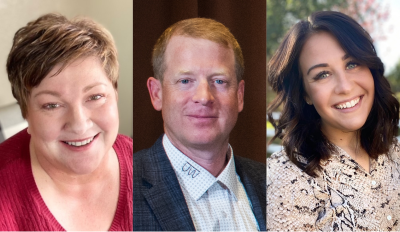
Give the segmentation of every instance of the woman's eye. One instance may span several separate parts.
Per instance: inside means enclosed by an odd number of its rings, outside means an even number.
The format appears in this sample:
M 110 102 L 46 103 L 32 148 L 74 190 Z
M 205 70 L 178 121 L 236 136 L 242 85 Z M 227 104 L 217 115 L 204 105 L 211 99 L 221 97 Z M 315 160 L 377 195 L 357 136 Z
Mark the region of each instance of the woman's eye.
M 183 79 L 179 81 L 183 84 L 188 84 L 189 82 L 189 80 L 187 79 Z
M 103 96 L 104 95 L 97 94 L 95 95 L 90 96 L 89 100 L 98 100 L 102 98 Z
M 215 80 L 215 83 L 219 84 L 223 84 L 225 82 L 222 80 Z
M 347 69 L 353 69 L 357 67 L 359 65 L 356 63 L 349 63 L 346 68 Z
M 330 76 L 330 73 L 326 71 L 323 71 L 319 73 L 314 77 L 314 80 L 324 79 Z
M 48 110 L 52 110 L 58 108 L 60 105 L 56 103 L 50 103 L 43 105 L 43 107 L 41 108 Z

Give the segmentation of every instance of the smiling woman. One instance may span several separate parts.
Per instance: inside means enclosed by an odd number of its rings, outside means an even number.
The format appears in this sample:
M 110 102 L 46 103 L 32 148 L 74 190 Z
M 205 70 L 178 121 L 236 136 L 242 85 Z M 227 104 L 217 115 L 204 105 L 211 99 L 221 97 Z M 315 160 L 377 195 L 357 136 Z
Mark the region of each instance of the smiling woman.
M 105 28 L 89 19 L 76 19 L 71 21 L 60 15 L 54 14 L 47 14 L 29 23 L 15 33 L 14 42 L 7 61 L 7 70 L 13 93 L 21 108 L 22 114 L 28 123 L 28 128 L 11 137 L 0 145 L 0 223 L 0 230 L 50 230 L 132 230 L 132 178 L 132 139 L 118 134 L 119 124 L 117 102 L 117 91 L 118 69 L 117 52 L 111 35 Z
M 394 98 L 387 80 L 383 75 L 384 69 L 382 62 L 377 56 L 370 36 L 356 21 L 339 12 L 324 11 L 313 13 L 307 21 L 301 21 L 291 28 L 269 63 L 268 82 L 278 94 L 267 110 L 271 113 L 282 104 L 283 108 L 280 119 L 275 121 L 270 113 L 269 119 L 276 129 L 275 138 L 282 139 L 284 150 L 274 154 L 267 161 L 267 230 L 399 230 L 400 200 L 400 147 L 396 139 L 399 119 L 399 102 Z

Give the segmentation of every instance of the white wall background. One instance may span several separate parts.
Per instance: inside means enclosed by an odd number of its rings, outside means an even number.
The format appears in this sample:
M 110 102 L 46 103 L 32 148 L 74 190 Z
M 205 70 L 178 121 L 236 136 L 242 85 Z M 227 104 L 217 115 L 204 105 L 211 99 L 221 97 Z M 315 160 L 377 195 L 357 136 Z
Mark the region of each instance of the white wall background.
M 0 108 L 17 102 L 12 95 L 10 85 L 5 68 L 7 57 L 11 47 L 14 34 L 18 29 L 24 26 L 31 21 L 46 13 L 60 13 L 64 15 L 68 18 L 72 18 L 78 16 L 87 16 L 106 27 L 111 33 L 115 40 L 119 54 L 120 72 L 120 77 L 118 85 L 119 101 L 120 127 L 119 132 L 126 135 L 131 136 L 133 127 L 132 122 L 133 115 L 132 102 L 133 71 L 132 67 L 133 57 L 133 4 L 131 0 L 27 0 L 0 0 Z

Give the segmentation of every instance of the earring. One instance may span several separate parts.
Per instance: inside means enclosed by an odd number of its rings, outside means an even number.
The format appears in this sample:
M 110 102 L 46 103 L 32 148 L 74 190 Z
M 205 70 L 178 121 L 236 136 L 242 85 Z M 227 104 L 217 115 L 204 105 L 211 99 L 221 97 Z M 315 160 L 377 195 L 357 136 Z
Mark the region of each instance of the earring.
M 307 99 L 306 102 L 308 105 L 312 105 L 312 102 L 309 102 Z

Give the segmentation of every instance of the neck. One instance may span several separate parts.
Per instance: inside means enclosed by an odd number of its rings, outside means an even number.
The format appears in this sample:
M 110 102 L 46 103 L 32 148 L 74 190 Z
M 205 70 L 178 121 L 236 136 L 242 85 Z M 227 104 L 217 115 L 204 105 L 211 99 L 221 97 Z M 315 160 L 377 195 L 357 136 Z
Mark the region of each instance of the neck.
M 166 133 L 171 143 L 179 150 L 185 155 L 191 159 L 209 172 L 216 177 L 223 171 L 229 160 L 229 158 L 227 155 L 229 147 L 228 140 L 218 143 L 209 144 L 201 145 L 193 146 L 195 145 L 189 146 L 182 143 L 178 140 Z
M 30 146 L 30 152 L 32 171 L 34 175 L 35 179 L 41 179 L 46 181 L 50 187 L 52 186 L 60 191 L 67 193 L 72 194 L 95 189 L 99 187 L 105 183 L 109 183 L 110 178 L 115 179 L 113 168 L 115 169 L 115 158 L 118 166 L 118 162 L 115 152 L 111 151 L 106 154 L 98 167 L 90 173 L 84 174 L 78 174 L 66 171 L 54 165 L 50 161 L 36 153 L 33 145 L 31 141 Z M 118 167 L 118 174 L 119 172 L 119 165 Z M 112 154 L 115 154 L 114 158 Z
M 361 147 L 360 138 L 360 133 L 356 131 L 353 131 L 347 132 L 336 129 L 335 129 L 323 127 L 321 129 L 323 133 L 327 138 L 329 141 L 341 148 L 349 154 L 352 159 L 357 160 L 364 159 L 368 157 L 369 157 L 365 150 Z

